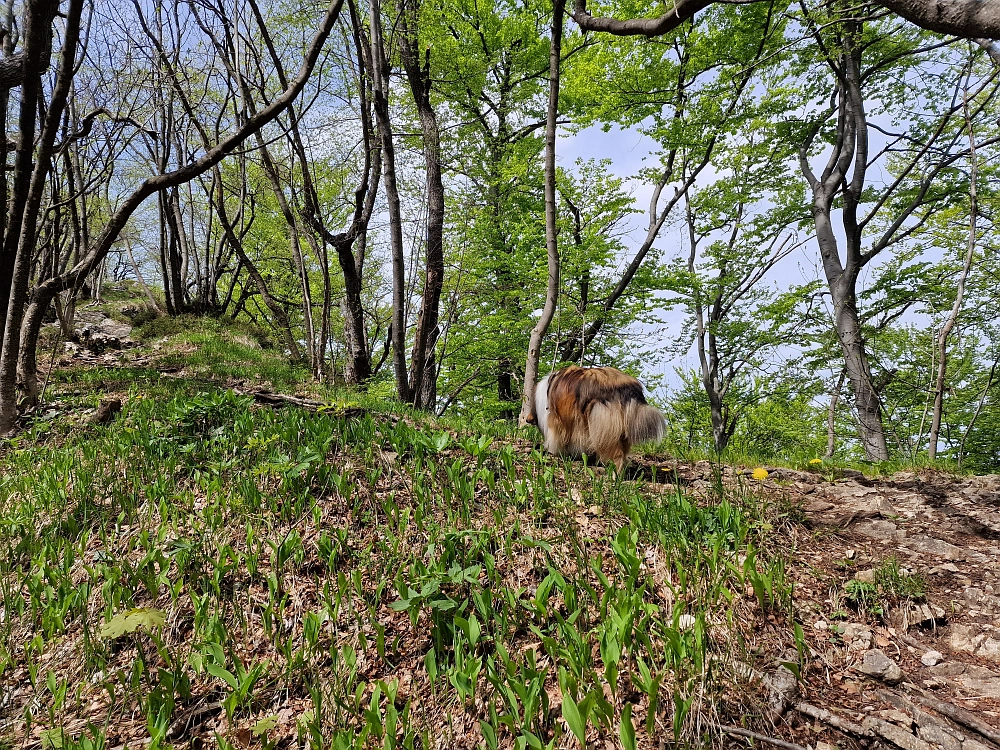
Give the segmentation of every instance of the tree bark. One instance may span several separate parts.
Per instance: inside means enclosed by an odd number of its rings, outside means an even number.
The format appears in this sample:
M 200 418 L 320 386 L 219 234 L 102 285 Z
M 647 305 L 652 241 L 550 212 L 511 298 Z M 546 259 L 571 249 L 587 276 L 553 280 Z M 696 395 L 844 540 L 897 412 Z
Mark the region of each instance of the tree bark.
M 441 154 L 440 133 L 437 118 L 431 102 L 430 51 L 428 47 L 422 66 L 419 56 L 419 0 L 399 0 L 397 6 L 400 22 L 400 55 L 412 95 L 417 108 L 422 131 L 428 211 L 426 233 L 426 266 L 421 308 L 417 320 L 411 360 L 410 388 L 415 408 L 432 411 L 436 394 L 435 346 L 439 333 L 438 323 L 440 300 L 444 278 L 443 235 L 445 201 L 440 158 Z
M 25 13 L 26 76 L 23 86 L 19 126 L 20 143 L 15 163 L 14 188 L 3 247 L 4 259 L 12 258 L 8 303 L 0 353 L 0 435 L 9 433 L 14 427 L 17 416 L 17 383 L 19 336 L 28 294 L 32 257 L 36 241 L 40 208 L 51 166 L 54 146 L 70 90 L 75 67 L 83 0 L 72 0 L 67 14 L 63 45 L 56 81 L 48 107 L 43 110 L 44 120 L 35 153 L 36 111 L 42 108 L 41 73 L 48 68 L 52 41 L 52 24 L 58 8 L 58 0 L 46 0 L 30 4 Z M 36 401 L 37 389 L 30 389 L 27 394 L 29 403 Z M 0 274 L 0 286 L 7 287 L 8 280 Z
M 1000 38 L 1000 4 L 992 0 L 876 0 L 877 4 L 928 30 L 968 38 Z M 591 16 L 586 9 L 586 0 L 576 0 L 572 17 L 584 31 L 594 31 L 626 36 L 655 36 L 671 31 L 717 0 L 675 0 L 672 8 L 656 18 L 620 19 Z
M 836 412 L 844 382 L 846 377 L 846 371 L 841 370 L 836 384 L 831 394 L 830 404 L 828 408 L 827 421 L 827 447 L 824 456 L 826 460 L 831 460 L 834 456 L 836 448 Z
M 372 55 L 373 99 L 383 156 L 383 177 L 388 207 L 392 268 L 393 293 L 391 329 L 393 348 L 393 362 L 398 398 L 405 403 L 413 403 L 413 396 L 410 387 L 406 363 L 406 331 L 405 308 L 406 302 L 404 250 L 402 232 L 402 216 L 396 174 L 396 164 L 389 109 L 389 66 L 384 48 L 381 15 L 378 0 L 371 0 L 371 43 Z
M 565 0 L 553 0 L 553 15 L 550 46 L 549 91 L 545 138 L 545 210 L 547 263 L 548 269 L 546 299 L 541 316 L 531 332 L 527 357 L 519 423 L 523 427 L 535 414 L 535 395 L 542 341 L 555 312 L 560 284 L 560 265 L 557 230 L 556 183 L 556 161 L 555 156 L 560 76 L 560 62 Z

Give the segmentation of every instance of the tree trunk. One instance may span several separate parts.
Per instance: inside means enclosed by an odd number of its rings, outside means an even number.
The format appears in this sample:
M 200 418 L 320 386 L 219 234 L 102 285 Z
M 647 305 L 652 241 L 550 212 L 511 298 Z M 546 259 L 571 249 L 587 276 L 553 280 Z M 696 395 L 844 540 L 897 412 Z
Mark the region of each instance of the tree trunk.
M 547 263 L 548 269 L 546 299 L 541 317 L 532 330 L 529 342 L 519 423 L 524 426 L 535 413 L 535 394 L 542 340 L 554 315 L 559 291 L 560 267 L 557 232 L 556 181 L 556 163 L 555 156 L 560 74 L 560 61 L 565 0 L 554 0 L 550 50 L 549 91 L 545 140 L 545 210 Z
M 43 124 L 35 153 L 36 112 L 42 100 L 41 73 L 49 67 L 52 39 L 52 26 L 59 2 L 47 0 L 30 4 L 25 14 L 25 48 L 30 51 L 27 57 L 19 127 L 20 142 L 15 163 L 14 188 L 3 247 L 4 258 L 13 256 L 8 303 L 0 353 L 0 436 L 13 430 L 17 416 L 17 380 L 22 324 L 28 293 L 32 255 L 37 234 L 39 212 L 51 165 L 54 145 L 71 86 L 76 60 L 83 0 L 72 0 L 68 11 L 59 68 L 50 102 L 44 113 Z M 31 388 L 26 395 L 30 404 L 36 401 L 37 388 Z M 7 280 L 0 274 L 0 286 L 7 286 Z
M 929 439 L 928 456 L 932 462 L 936 459 L 940 431 L 942 419 L 945 384 L 947 369 L 947 345 L 949 336 L 955 325 L 962 306 L 966 282 L 974 258 L 976 243 L 978 204 L 977 187 L 978 167 L 975 135 L 968 104 L 968 88 L 963 91 L 964 112 L 969 135 L 970 187 L 970 212 L 967 250 L 963 266 L 958 281 L 955 301 L 937 339 L 938 353 L 938 368 L 934 391 L 934 401 Z
M 858 418 L 859 435 L 868 461 L 883 461 L 889 458 L 882 417 L 880 397 L 873 385 L 869 362 L 866 351 L 856 304 L 855 279 L 846 273 L 830 286 L 834 310 L 834 323 L 845 361 L 845 370 L 852 386 Z
M 445 202 L 440 159 L 441 151 L 440 134 L 436 115 L 430 101 L 431 84 L 429 47 L 422 67 L 419 57 L 419 0 L 399 0 L 397 5 L 402 31 L 400 35 L 400 51 L 407 78 L 418 113 L 422 131 L 428 211 L 426 234 L 426 266 L 421 308 L 417 320 L 411 363 L 410 385 L 414 406 L 420 409 L 431 410 L 436 404 L 427 400 L 436 394 L 436 374 L 434 349 L 439 333 L 438 323 L 440 300 L 444 278 L 443 237 Z
M 391 329 L 393 345 L 393 362 L 398 398 L 405 403 L 413 402 L 406 365 L 405 268 L 401 209 L 395 167 L 395 154 L 389 110 L 389 67 L 383 43 L 381 15 L 378 0 L 373 0 L 371 7 L 371 27 L 373 94 L 374 105 L 383 154 L 383 176 L 388 208 L 392 265 L 393 294 Z

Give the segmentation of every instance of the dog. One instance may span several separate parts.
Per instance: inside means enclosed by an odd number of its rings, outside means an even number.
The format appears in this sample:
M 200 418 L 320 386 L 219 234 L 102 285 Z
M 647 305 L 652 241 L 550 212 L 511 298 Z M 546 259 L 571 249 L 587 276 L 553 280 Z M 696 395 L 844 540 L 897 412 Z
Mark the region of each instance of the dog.
M 660 411 L 647 403 L 641 382 L 614 368 L 569 366 L 545 377 L 537 383 L 534 412 L 526 421 L 537 426 L 542 433 L 546 450 L 553 455 L 579 456 L 585 454 L 596 457 L 605 464 L 613 463 L 620 472 L 633 445 L 662 440 L 666 421 Z

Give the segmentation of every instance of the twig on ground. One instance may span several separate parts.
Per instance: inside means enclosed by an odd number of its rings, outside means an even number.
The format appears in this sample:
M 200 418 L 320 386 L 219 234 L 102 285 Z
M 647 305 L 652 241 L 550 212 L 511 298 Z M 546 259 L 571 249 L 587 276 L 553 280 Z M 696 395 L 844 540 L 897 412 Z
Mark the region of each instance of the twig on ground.
M 750 738 L 788 750 L 807 750 L 803 746 L 793 743 L 774 738 L 748 730 L 737 727 L 724 725 L 720 725 L 719 730 L 728 734 Z

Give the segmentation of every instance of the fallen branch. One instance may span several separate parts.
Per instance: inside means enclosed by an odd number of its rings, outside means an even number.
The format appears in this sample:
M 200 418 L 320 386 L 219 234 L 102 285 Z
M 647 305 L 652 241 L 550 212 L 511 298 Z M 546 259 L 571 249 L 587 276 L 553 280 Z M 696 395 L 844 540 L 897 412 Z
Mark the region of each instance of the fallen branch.
M 811 704 L 802 702 L 794 705 L 795 710 L 803 714 L 835 728 L 843 732 L 860 737 L 866 737 L 870 734 L 866 729 L 855 723 L 840 717 L 826 709 L 820 708 Z
M 719 730 L 728 734 L 750 738 L 788 750 L 807 750 L 803 746 L 771 737 L 748 730 L 736 727 L 724 725 L 720 725 Z
M 286 405 L 291 405 L 312 412 L 328 412 L 341 417 L 350 418 L 363 416 L 367 414 L 368 410 L 360 407 L 342 406 L 322 402 L 316 400 L 265 391 L 248 391 L 243 394 L 250 396 L 258 403 L 279 408 Z

